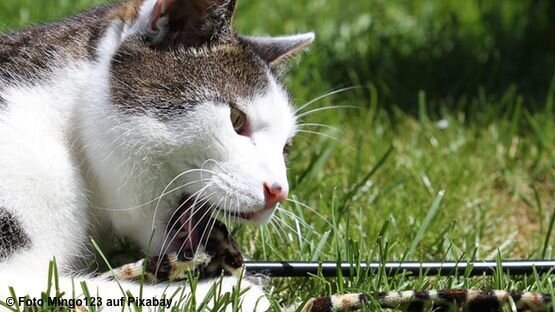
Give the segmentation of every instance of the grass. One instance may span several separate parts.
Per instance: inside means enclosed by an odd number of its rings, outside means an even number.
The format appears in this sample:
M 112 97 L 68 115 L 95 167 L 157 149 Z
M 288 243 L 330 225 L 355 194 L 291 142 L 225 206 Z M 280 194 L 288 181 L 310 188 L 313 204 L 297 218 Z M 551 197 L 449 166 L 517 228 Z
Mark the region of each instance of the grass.
M 352 1 L 347 5 L 341 1 L 265 1 L 241 0 L 236 25 L 243 33 L 276 34 L 315 30 L 319 38 L 311 52 L 294 65 L 287 82 L 298 106 L 326 93 L 346 87 L 357 86 L 326 97 L 303 109 L 305 127 L 296 140 L 289 162 L 293 198 L 301 203 L 287 202 L 273 223 L 260 229 L 239 228 L 238 236 L 245 253 L 253 260 L 309 260 L 382 261 L 391 260 L 550 259 L 554 257 L 552 228 L 555 218 L 555 70 L 553 40 L 546 40 L 554 30 L 549 1 L 459 2 L 423 1 Z M 553 293 L 553 278 L 549 276 L 510 277 L 500 273 L 491 277 L 469 278 L 463 274 L 445 278 L 401 275 L 390 278 L 381 273 L 369 277 L 364 274 L 334 279 L 314 278 L 274 280 L 269 290 L 276 303 L 291 303 L 334 292 L 444 288 L 448 287 L 526 289 Z M 0 2 L 0 30 L 22 27 L 30 23 L 55 19 L 92 5 L 95 0 L 55 1 L 8 0 Z M 236 294 L 224 300 L 231 304 Z

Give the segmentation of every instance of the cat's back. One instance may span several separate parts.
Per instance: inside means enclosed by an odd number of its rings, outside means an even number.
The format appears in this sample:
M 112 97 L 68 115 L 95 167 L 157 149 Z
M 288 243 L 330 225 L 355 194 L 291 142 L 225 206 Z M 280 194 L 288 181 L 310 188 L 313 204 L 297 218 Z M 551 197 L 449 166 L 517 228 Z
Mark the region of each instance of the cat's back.
M 42 25 L 19 31 L 0 34 L 0 87 L 15 83 L 24 84 L 40 78 L 54 66 L 62 67 L 72 60 L 84 59 L 92 57 L 96 43 L 99 39 L 105 26 L 106 16 L 110 10 L 111 6 L 102 6 L 65 20 L 46 25 Z
M 12 32 L 0 35 L 0 149 L 2 149 L 2 138 L 9 141 L 4 143 L 13 145 L 15 139 L 8 139 L 40 129 L 41 140 L 47 140 L 46 135 L 52 138 L 65 136 L 68 132 L 76 104 L 82 102 L 82 92 L 87 85 L 90 69 L 97 43 L 101 38 L 107 23 L 106 18 L 112 6 L 102 6 L 61 21 Z

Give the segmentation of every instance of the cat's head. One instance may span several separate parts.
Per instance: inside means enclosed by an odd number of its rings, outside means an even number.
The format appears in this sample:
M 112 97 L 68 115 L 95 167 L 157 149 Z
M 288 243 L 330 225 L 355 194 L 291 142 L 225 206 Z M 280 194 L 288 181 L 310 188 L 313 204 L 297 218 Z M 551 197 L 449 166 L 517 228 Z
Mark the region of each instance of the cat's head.
M 315 39 L 312 33 L 291 36 L 256 38 L 237 35 L 232 28 L 232 20 L 235 9 L 235 0 L 133 0 L 114 9 L 111 16 L 112 22 L 98 49 L 98 62 L 109 67 L 110 101 L 113 111 L 113 116 L 122 126 L 102 130 L 110 132 L 109 137 L 119 137 L 118 148 L 127 151 L 132 157 L 145 159 L 162 167 L 161 171 L 168 172 L 168 181 L 177 177 L 179 182 L 169 186 L 170 190 L 180 186 L 178 193 L 187 195 L 183 207 L 197 206 L 205 209 L 219 210 L 237 219 L 253 223 L 263 223 L 270 218 L 277 203 L 287 198 L 288 190 L 284 150 L 296 132 L 296 120 L 290 99 L 276 75 L 285 60 L 306 48 Z

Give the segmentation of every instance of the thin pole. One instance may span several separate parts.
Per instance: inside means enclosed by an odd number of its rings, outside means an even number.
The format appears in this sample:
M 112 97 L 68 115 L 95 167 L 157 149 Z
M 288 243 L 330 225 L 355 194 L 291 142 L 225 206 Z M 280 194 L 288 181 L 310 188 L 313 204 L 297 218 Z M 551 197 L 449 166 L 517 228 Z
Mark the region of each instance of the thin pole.
M 380 263 L 376 262 L 360 264 L 360 272 L 376 273 L 382 268 L 387 275 L 393 275 L 406 272 L 416 275 L 440 275 L 444 276 L 457 274 L 461 276 L 465 274 L 469 276 L 490 275 L 494 274 L 499 265 L 494 261 L 477 261 L 475 262 L 394 262 Z M 335 277 L 338 273 L 338 267 L 337 262 L 245 262 L 245 268 L 248 273 L 259 273 L 275 277 L 301 277 L 312 275 L 320 274 L 326 277 Z M 499 264 L 504 273 L 512 275 L 528 275 L 536 273 L 540 274 L 549 273 L 554 273 L 555 265 L 555 261 L 547 260 L 531 260 L 527 261 L 515 260 L 503 261 Z M 349 263 L 341 263 L 340 270 L 344 276 L 349 276 L 357 272 L 357 266 Z

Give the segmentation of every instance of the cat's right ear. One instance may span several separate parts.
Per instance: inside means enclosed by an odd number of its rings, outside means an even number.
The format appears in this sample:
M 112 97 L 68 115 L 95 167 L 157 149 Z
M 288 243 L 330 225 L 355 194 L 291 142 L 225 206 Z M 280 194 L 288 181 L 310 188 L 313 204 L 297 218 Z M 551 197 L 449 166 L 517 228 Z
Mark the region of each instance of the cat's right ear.
M 211 41 L 227 37 L 232 34 L 232 20 L 236 5 L 236 0 L 130 0 L 116 7 L 111 14 L 112 20 L 121 21 L 124 25 L 122 36 L 123 40 L 133 35 L 139 35 L 146 39 L 154 46 L 164 47 L 174 45 L 199 46 Z

